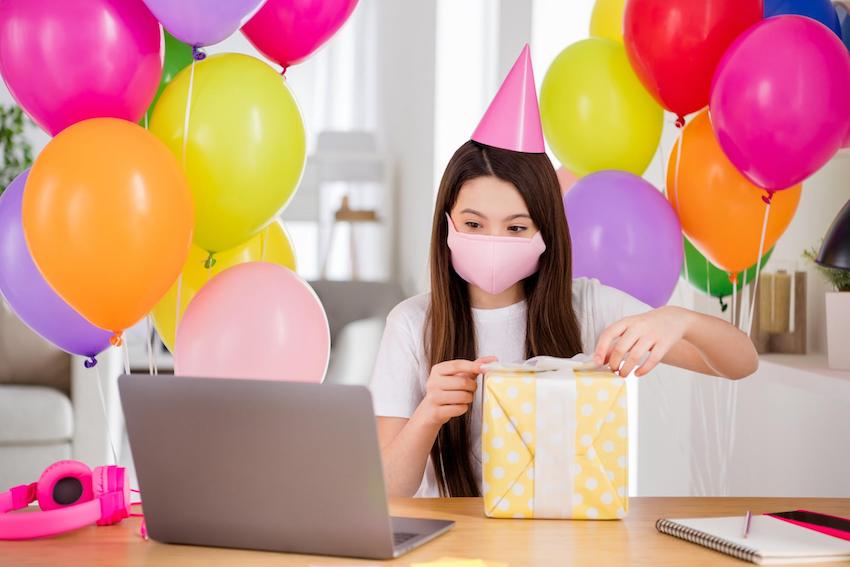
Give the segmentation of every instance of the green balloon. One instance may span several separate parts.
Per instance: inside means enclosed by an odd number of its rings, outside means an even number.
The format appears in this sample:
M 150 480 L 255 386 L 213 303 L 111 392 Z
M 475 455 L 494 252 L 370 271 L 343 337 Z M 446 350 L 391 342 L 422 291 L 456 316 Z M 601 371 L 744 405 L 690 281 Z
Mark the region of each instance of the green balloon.
M 682 277 L 686 278 L 692 285 L 701 291 L 714 297 L 722 298 L 733 294 L 733 286 L 730 281 L 728 272 L 717 267 L 705 258 L 687 238 L 683 237 L 684 242 L 685 260 L 682 270 Z M 738 281 L 739 291 L 745 282 L 750 282 L 754 279 L 757 265 L 754 264 L 744 272 L 738 274 Z M 773 248 L 762 256 L 761 267 L 763 268 L 771 256 Z
M 163 29 L 164 37 L 164 59 L 162 76 L 157 91 L 153 100 L 147 110 L 145 115 L 140 122 L 140 125 L 144 126 L 149 123 L 154 108 L 162 92 L 166 87 L 180 71 L 192 63 L 193 59 L 193 51 L 191 46 L 180 41 Z

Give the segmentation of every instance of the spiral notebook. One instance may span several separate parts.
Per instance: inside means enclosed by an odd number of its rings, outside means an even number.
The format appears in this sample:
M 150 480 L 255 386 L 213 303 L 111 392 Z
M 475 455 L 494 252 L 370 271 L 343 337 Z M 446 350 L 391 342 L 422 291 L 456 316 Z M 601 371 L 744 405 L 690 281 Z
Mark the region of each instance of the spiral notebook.
M 815 563 L 850 559 L 850 542 L 802 527 L 766 515 L 753 515 L 747 538 L 743 537 L 744 520 L 743 516 L 681 519 L 660 519 L 655 525 L 659 531 L 737 558 L 759 564 Z

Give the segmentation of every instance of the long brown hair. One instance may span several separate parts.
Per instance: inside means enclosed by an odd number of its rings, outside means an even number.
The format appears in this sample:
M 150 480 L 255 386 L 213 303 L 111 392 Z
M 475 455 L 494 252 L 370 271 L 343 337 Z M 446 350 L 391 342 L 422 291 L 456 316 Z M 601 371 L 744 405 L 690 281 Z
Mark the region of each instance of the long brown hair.
M 570 357 L 582 351 L 580 332 L 572 305 L 571 253 L 569 233 L 556 174 L 547 155 L 508 151 L 469 141 L 457 150 L 447 166 L 441 181 L 434 213 L 430 254 L 431 296 L 424 338 L 431 366 L 446 360 L 460 359 L 475 360 L 478 355 L 467 283 L 452 269 L 447 240 L 447 213 L 451 212 L 463 184 L 477 177 L 493 176 L 513 184 L 525 201 L 531 217 L 546 244 L 546 249 L 540 258 L 538 272 L 523 281 L 527 310 L 525 350 L 527 357 L 542 355 Z M 471 416 L 469 412 L 444 424 L 430 453 L 441 494 L 445 496 L 479 496 L 478 482 L 473 472 L 471 447 L 468 433 Z

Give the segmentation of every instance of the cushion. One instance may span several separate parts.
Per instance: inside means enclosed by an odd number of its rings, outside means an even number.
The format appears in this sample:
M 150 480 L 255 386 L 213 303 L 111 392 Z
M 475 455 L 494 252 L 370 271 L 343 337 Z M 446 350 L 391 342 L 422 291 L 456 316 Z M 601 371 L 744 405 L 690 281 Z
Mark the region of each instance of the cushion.
M 0 387 L 0 445 L 19 445 L 65 441 L 71 440 L 73 432 L 73 415 L 70 400 L 66 395 L 53 388 L 38 386 L 25 386 L 5 385 Z
M 25 325 L 8 307 L 4 302 L 0 301 L 0 384 L 36 384 L 55 388 L 67 394 L 70 390 L 70 371 L 71 357 L 39 336 Z

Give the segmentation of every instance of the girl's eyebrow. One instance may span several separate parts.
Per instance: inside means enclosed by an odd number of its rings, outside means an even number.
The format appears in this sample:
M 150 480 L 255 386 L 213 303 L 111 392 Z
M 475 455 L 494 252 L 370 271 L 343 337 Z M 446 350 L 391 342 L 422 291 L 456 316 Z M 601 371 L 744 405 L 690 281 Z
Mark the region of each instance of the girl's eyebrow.
M 483 218 L 487 218 L 485 215 L 478 211 L 473 209 L 466 208 L 460 211 L 461 214 L 465 213 L 469 213 Z
M 519 214 L 517 214 L 511 215 L 505 218 L 504 221 L 509 221 L 514 220 L 518 218 L 528 218 L 530 221 L 530 215 L 523 213 Z

